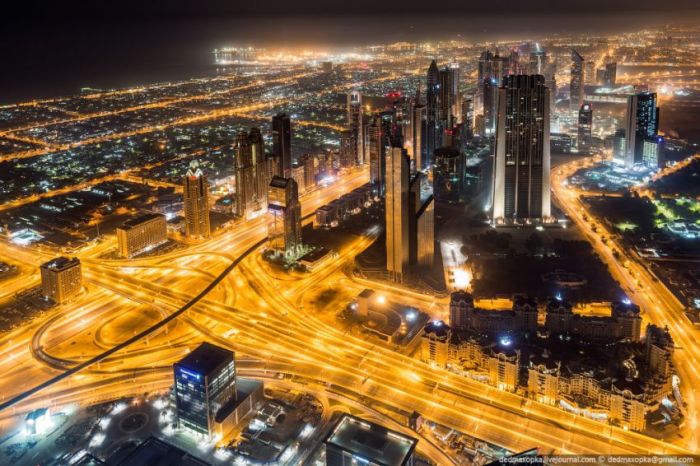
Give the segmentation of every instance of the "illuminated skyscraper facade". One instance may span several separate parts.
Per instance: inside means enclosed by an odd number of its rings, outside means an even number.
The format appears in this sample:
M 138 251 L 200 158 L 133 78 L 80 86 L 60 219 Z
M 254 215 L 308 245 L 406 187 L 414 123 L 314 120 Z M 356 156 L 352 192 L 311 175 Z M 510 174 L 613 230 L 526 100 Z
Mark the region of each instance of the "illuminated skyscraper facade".
M 435 60 L 433 60 L 430 65 L 427 74 L 426 105 L 426 132 L 425 149 L 424 153 L 425 157 L 422 161 L 422 169 L 428 169 L 432 163 L 432 155 L 434 150 L 442 145 L 442 129 L 439 123 L 440 74 Z
M 386 178 L 385 205 L 387 270 L 391 279 L 398 282 L 402 282 L 409 263 L 409 158 L 402 147 L 389 147 L 386 154 Z
M 591 152 L 592 138 L 593 110 L 591 104 L 585 101 L 579 109 L 578 120 L 578 153 L 583 154 L 587 154 Z
M 184 179 L 183 194 L 183 198 L 185 218 L 185 235 L 189 238 L 206 238 L 210 236 L 209 195 L 209 185 L 206 177 L 200 168 L 197 161 L 192 161 Z
M 659 118 L 659 109 L 657 106 L 657 97 L 656 93 L 650 92 L 642 92 L 629 96 L 625 129 L 627 142 L 625 164 L 628 167 L 644 163 L 644 147 L 645 141 L 652 143 L 656 143 L 658 138 Z
M 214 426 L 217 414 L 222 407 L 236 400 L 236 372 L 233 352 L 207 343 L 203 343 L 174 365 L 174 389 L 177 423 L 179 428 L 183 428 L 205 437 L 210 437 L 214 432 Z
M 298 195 L 298 186 L 293 178 L 283 178 L 275 176 L 270 182 L 268 196 L 268 214 L 270 218 L 268 226 L 268 234 L 271 247 L 276 250 L 289 254 L 295 251 L 302 243 L 301 212 L 301 206 Z
M 513 75 L 505 77 L 503 86 L 499 90 L 499 104 L 496 140 L 493 194 L 493 220 L 495 224 L 546 220 L 551 216 L 549 179 L 550 175 L 549 93 L 544 83 L 544 77 L 540 75 Z
M 269 163 L 264 154 L 264 144 L 261 132 L 258 128 L 252 128 L 249 133 L 242 131 L 238 134 L 235 144 L 235 160 L 234 164 L 236 184 L 236 200 L 237 216 L 246 217 L 255 212 L 263 210 L 266 206 L 266 198 L 270 175 Z
M 365 139 L 364 134 L 363 111 L 362 102 L 362 94 L 358 91 L 353 91 L 347 95 L 347 123 L 350 130 L 354 132 L 355 136 L 356 151 L 355 152 L 355 163 L 360 164 L 365 164 L 364 155 L 364 143 Z
M 292 163 L 291 142 L 291 123 L 290 116 L 285 113 L 276 114 L 272 119 L 273 156 L 278 160 L 278 167 L 276 175 L 287 178 L 291 176 Z
M 577 51 L 572 49 L 571 54 L 571 59 L 572 61 L 570 73 L 570 108 L 572 112 L 577 112 L 583 103 L 584 97 L 584 72 L 584 58 Z

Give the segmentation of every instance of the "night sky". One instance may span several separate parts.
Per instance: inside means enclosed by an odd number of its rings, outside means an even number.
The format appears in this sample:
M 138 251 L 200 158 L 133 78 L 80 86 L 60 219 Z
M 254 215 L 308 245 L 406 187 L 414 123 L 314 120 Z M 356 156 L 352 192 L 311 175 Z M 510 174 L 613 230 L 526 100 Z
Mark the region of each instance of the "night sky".
M 188 1 L 182 0 L 74 1 L 33 2 L 18 0 L 10 10 L 3 9 L 0 33 L 3 38 L 0 50 L 0 103 L 74 93 L 82 86 L 116 87 L 168 79 L 179 79 L 202 75 L 211 64 L 211 50 L 222 45 L 252 44 L 286 46 L 318 44 L 329 47 L 432 38 L 501 38 L 537 37 L 551 32 L 622 31 L 644 26 L 696 22 L 700 19 L 700 2 L 693 0 L 597 0 L 578 1 L 546 0 L 452 1 L 438 9 L 433 1 L 357 0 L 349 2 L 331 2 L 319 0 L 280 1 Z

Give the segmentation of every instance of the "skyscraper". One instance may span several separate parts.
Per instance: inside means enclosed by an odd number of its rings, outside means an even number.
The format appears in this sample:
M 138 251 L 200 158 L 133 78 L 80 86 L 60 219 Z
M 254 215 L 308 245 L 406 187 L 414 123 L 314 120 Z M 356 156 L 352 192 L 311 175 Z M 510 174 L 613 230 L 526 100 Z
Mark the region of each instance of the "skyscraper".
M 174 392 L 178 427 L 187 429 L 203 436 L 208 437 L 214 433 L 214 426 L 217 415 L 222 407 L 236 400 L 236 372 L 233 352 L 207 343 L 203 343 L 174 365 Z
M 259 128 L 252 128 L 249 133 L 242 131 L 238 134 L 235 144 L 235 160 L 234 164 L 236 184 L 236 199 L 237 215 L 244 218 L 254 212 L 262 210 L 266 205 L 267 188 L 269 176 L 269 162 L 264 155 L 264 142 Z
M 440 75 L 435 59 L 430 64 L 427 74 L 426 107 L 426 124 L 425 157 L 422 161 L 422 169 L 428 169 L 432 162 L 431 158 L 434 150 L 442 145 L 442 129 L 439 124 Z
M 355 134 L 356 149 L 355 154 L 355 163 L 360 164 L 364 164 L 364 136 L 363 132 L 364 128 L 363 119 L 362 97 L 360 91 L 353 91 L 347 95 L 347 122 L 348 126 Z
M 578 119 L 578 153 L 582 154 L 586 154 L 590 153 L 592 141 L 592 135 L 593 113 L 592 107 L 590 103 L 584 102 L 579 110 Z
M 570 79 L 570 108 L 572 112 L 577 112 L 583 102 L 584 96 L 584 59 L 576 50 L 572 49 L 571 56 L 572 61 Z
M 465 163 L 464 153 L 458 149 L 448 148 L 441 148 L 436 150 L 434 155 L 433 190 L 436 200 L 440 202 L 454 204 L 460 203 L 465 201 L 464 194 Z
M 413 101 L 412 116 L 413 146 L 413 163 L 415 171 L 419 171 L 423 170 L 423 161 L 425 158 L 425 150 L 424 137 L 425 127 L 426 107 L 422 103 L 420 95 L 420 90 L 419 88 Z
M 339 161 L 340 168 L 348 168 L 355 165 L 357 154 L 357 131 L 351 129 L 341 131 L 340 136 Z
M 520 221 L 544 220 L 551 216 L 549 179 L 550 172 L 549 93 L 544 83 L 544 77 L 540 75 L 512 75 L 505 78 L 503 86 L 499 90 L 499 107 L 497 124 L 493 195 L 493 221 L 497 224 L 513 220 Z
M 483 136 L 491 136 L 495 134 L 498 103 L 498 82 L 495 78 L 491 78 L 483 82 L 483 105 L 484 127 L 484 132 Z
M 409 205 L 408 209 L 409 221 L 409 265 L 431 268 L 433 264 L 434 254 L 434 203 L 433 196 L 429 194 L 425 195 L 422 189 L 422 181 L 427 177 L 421 173 L 415 173 L 411 178 L 409 182 Z
M 293 253 L 302 243 L 301 232 L 301 206 L 298 196 L 298 184 L 291 178 L 285 178 L 274 176 L 270 182 L 268 196 L 268 209 L 270 220 L 268 227 L 268 234 L 272 248 L 287 254 Z
M 617 63 L 615 62 L 605 63 L 605 66 L 603 76 L 603 85 L 607 87 L 614 87 L 616 84 L 616 79 Z
M 461 117 L 459 93 L 459 66 L 455 63 L 451 63 L 442 68 L 439 72 L 438 117 L 441 126 L 443 130 L 450 130 L 458 121 L 459 115 Z
M 474 99 L 472 95 L 468 95 L 463 98 L 461 112 L 462 110 L 462 123 L 461 134 L 463 140 L 468 140 L 473 137 L 474 125 Z
M 529 64 L 529 74 L 538 74 L 545 75 L 548 64 L 548 58 L 545 50 L 541 47 L 539 43 L 537 43 L 533 46 L 531 45 L 530 57 Z
M 291 148 L 291 125 L 290 116 L 285 113 L 276 114 L 272 119 L 273 156 L 278 159 L 278 171 L 276 175 L 287 178 L 291 176 L 292 159 Z
M 379 117 L 376 115 L 368 129 L 369 139 L 369 148 L 370 182 L 376 195 L 381 196 L 384 194 L 384 176 L 385 170 L 382 170 L 382 166 L 385 162 L 385 146 L 383 142 L 382 129 Z
M 199 166 L 198 161 L 194 160 L 190 164 L 189 168 L 184 179 L 184 188 L 183 195 L 185 219 L 185 233 L 188 238 L 205 238 L 210 236 L 209 197 L 209 185 L 205 176 Z
M 400 147 L 389 147 L 386 154 L 386 180 L 385 203 L 387 271 L 392 280 L 399 282 L 403 280 L 403 275 L 406 271 L 409 261 L 409 160 L 405 150 Z
M 625 165 L 630 168 L 634 165 L 643 163 L 644 147 L 644 141 L 656 142 L 658 136 L 659 120 L 659 109 L 657 106 L 657 97 L 656 93 L 648 92 L 641 92 L 629 96 L 625 129 L 627 143 Z

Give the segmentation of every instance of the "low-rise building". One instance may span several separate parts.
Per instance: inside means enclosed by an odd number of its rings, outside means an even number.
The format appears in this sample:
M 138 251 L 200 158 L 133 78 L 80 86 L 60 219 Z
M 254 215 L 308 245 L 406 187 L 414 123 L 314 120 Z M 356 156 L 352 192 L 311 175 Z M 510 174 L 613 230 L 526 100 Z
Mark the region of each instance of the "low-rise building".
M 78 294 L 82 288 L 82 272 L 80 260 L 76 258 L 59 257 L 42 264 L 40 267 L 42 290 L 43 295 L 58 304 L 61 304 Z
M 167 242 L 167 230 L 166 215 L 155 213 L 147 213 L 128 220 L 116 229 L 119 255 L 125 258 L 131 258 L 154 248 L 166 242 Z

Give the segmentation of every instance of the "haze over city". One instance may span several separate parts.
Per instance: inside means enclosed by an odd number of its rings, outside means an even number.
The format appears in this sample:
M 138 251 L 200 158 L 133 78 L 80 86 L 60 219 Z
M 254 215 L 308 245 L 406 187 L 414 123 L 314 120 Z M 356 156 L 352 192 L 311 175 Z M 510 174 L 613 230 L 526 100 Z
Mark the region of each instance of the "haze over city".
M 156 1 L 21 3 L 4 16 L 0 82 L 0 372 L 0 465 L 170 465 L 439 466 L 532 464 L 695 464 L 700 461 L 698 370 L 700 361 L 700 10 L 693 0 L 596 0 L 575 4 L 551 0 L 435 5 L 418 2 L 288 3 Z

